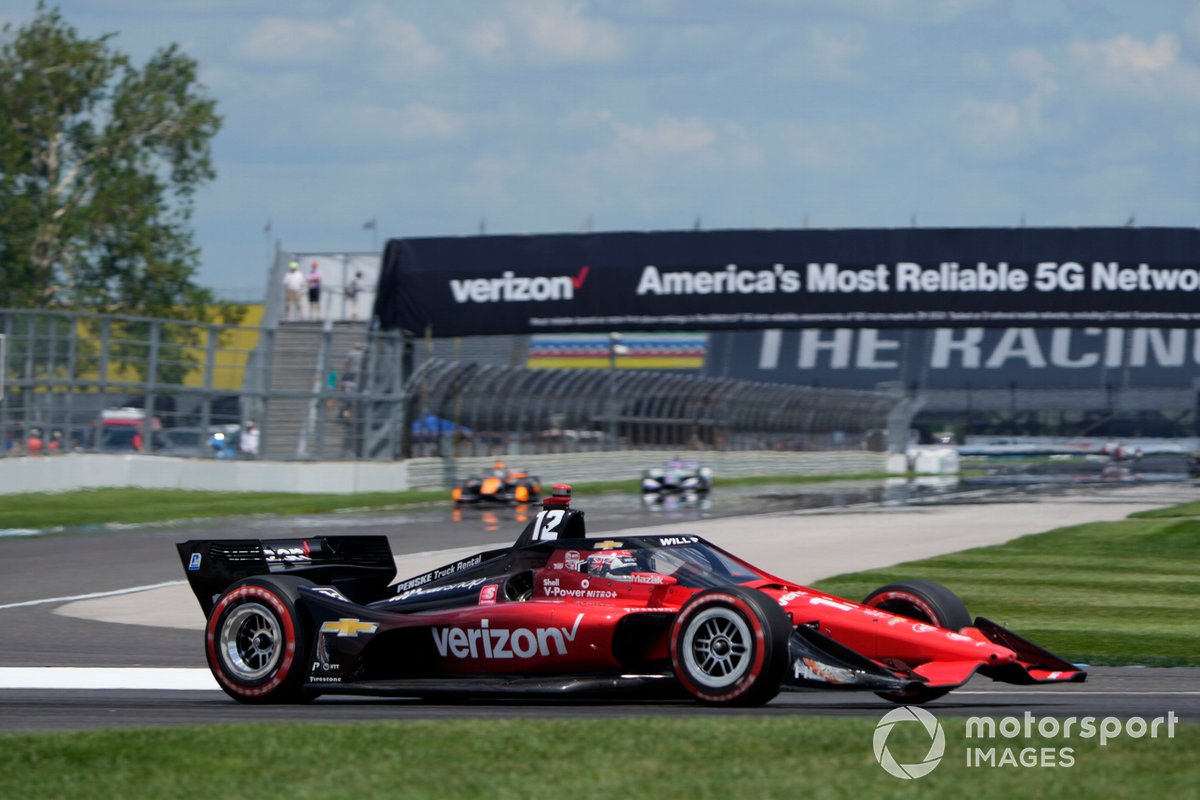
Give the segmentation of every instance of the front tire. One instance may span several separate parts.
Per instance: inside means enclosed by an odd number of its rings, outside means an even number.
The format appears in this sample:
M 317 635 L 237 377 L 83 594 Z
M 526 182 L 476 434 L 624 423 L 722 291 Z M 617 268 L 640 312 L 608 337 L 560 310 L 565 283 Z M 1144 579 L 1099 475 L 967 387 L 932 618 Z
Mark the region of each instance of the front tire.
M 913 580 L 888 584 L 873 591 L 864 599 L 863 604 L 922 622 L 955 631 L 971 625 L 972 619 L 962 600 L 948 588 L 935 582 L 923 580 Z
M 888 584 L 873 591 L 864 599 L 863 604 L 922 622 L 955 631 L 971 625 L 972 619 L 962 600 L 948 588 L 935 582 L 923 580 L 914 580 Z M 938 698 L 948 693 L 950 689 L 919 688 L 906 692 L 880 692 L 876 694 L 880 697 L 894 703 L 909 705 L 919 705 Z
M 672 627 L 670 641 L 670 657 L 675 676 L 686 691 L 699 701 L 713 705 L 758 706 L 766 703 L 778 694 L 788 666 L 788 643 L 792 630 L 791 621 L 778 604 L 760 592 L 739 585 L 699 592 L 683 606 Z
M 269 703 L 302 702 L 313 698 L 302 690 L 308 658 L 310 628 L 298 605 L 298 578 L 255 577 L 243 580 L 230 587 L 215 604 L 206 627 L 206 655 L 210 669 L 222 689 L 233 698 L 244 703 Z

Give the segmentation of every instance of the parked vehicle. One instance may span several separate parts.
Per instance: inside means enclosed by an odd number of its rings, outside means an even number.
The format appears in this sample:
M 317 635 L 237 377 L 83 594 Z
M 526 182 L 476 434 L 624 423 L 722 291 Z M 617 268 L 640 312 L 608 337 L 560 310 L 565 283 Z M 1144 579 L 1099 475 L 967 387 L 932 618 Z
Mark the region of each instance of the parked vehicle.
M 127 407 L 112 409 L 106 409 L 101 412 L 99 442 L 92 446 L 94 435 L 89 438 L 89 448 L 104 452 L 149 452 L 158 451 L 166 445 L 161 420 L 155 416 L 151 418 L 149 427 L 151 440 L 148 444 L 143 441 L 145 427 L 145 413 L 143 409 Z

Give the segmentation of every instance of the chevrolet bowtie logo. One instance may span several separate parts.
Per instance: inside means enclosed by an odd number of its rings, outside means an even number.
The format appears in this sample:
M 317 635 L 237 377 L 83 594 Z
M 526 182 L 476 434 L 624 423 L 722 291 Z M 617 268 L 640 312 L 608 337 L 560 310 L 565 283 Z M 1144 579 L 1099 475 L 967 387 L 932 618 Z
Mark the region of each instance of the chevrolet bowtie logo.
M 356 637 L 360 634 L 374 634 L 378 628 L 378 623 L 370 623 L 351 618 L 342 618 L 336 621 L 326 621 L 321 628 L 321 633 L 336 633 L 339 638 L 350 637 Z
M 594 545 L 597 550 L 606 550 L 619 548 L 622 546 L 622 542 L 611 540 L 599 541 Z

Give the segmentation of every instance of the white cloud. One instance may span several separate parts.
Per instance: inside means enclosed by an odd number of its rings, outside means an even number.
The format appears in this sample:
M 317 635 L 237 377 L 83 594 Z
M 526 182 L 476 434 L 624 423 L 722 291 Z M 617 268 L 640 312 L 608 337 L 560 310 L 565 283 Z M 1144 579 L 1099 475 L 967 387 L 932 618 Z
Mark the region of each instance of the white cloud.
M 1118 75 L 1159 72 L 1172 66 L 1177 61 L 1179 53 L 1179 41 L 1174 35 L 1161 34 L 1151 43 L 1144 43 L 1125 33 L 1112 39 L 1092 44 L 1082 43 L 1073 47 L 1076 54 L 1090 61 L 1100 63 L 1101 68 Z
M 303 20 L 279 17 L 268 17 L 257 22 L 250 29 L 234 46 L 234 54 L 242 58 L 253 61 L 277 63 L 324 61 L 333 58 L 350 39 L 350 29 L 353 24 L 346 20 L 337 21 Z
M 364 23 L 368 33 L 368 41 L 382 57 L 379 67 L 392 78 L 404 79 L 415 73 L 425 72 L 440 65 L 444 60 L 444 55 L 440 48 L 426 40 L 423 32 L 419 26 L 395 15 L 383 4 L 373 4 L 364 15 Z
M 813 29 L 809 35 L 809 54 L 818 69 L 825 75 L 829 77 L 848 78 L 857 75 L 852 64 L 863 52 L 863 44 L 845 35 L 839 35 L 818 29 Z
M 442 139 L 454 138 L 462 132 L 464 123 L 460 116 L 435 107 L 419 103 L 409 103 L 400 112 L 402 120 L 398 128 L 403 135 L 409 138 Z
M 1008 63 L 1011 73 L 1023 79 L 1029 85 L 1019 97 L 1012 99 L 993 99 L 967 98 L 959 102 L 950 116 L 960 141 L 977 156 L 987 159 L 1010 157 L 1043 137 L 1055 133 L 1049 121 L 1051 109 L 1060 92 L 1059 68 L 1040 52 L 1030 48 L 1020 48 L 1009 56 Z
M 960 103 L 953 116 L 959 134 L 970 148 L 984 154 L 999 155 L 1009 152 L 1017 145 L 1024 134 L 1022 109 L 1014 103 L 968 99 Z
M 464 131 L 464 121 L 460 116 L 436 107 L 416 102 L 411 102 L 399 108 L 380 106 L 358 106 L 340 115 L 335 108 L 332 113 L 337 119 L 337 127 L 343 137 L 347 135 L 360 139 L 365 132 L 375 132 L 369 137 L 384 140 L 396 139 L 440 141 L 454 139 Z
M 469 50 L 478 57 L 489 58 L 513 54 L 535 61 L 558 63 L 591 63 L 609 61 L 621 54 L 621 43 L 613 26 L 609 22 L 586 17 L 586 4 L 577 0 L 511 0 L 503 7 L 502 17 L 484 20 L 471 27 L 465 35 L 465 41 Z
M 1074 64 L 1093 82 L 1109 90 L 1137 95 L 1150 100 L 1179 99 L 1200 100 L 1200 69 L 1182 59 L 1179 38 L 1173 34 L 1160 34 L 1152 41 L 1141 41 L 1126 33 L 1113 38 L 1096 42 L 1076 42 L 1069 47 L 1069 54 Z
M 642 156 L 650 156 L 692 153 L 710 150 L 717 139 L 717 133 L 699 119 L 679 119 L 665 116 L 649 126 L 612 123 L 616 137 L 612 147 Z
M 507 46 L 509 42 L 508 30 L 504 24 L 497 20 L 485 20 L 477 23 L 470 28 L 462 35 L 467 48 L 471 53 L 480 58 L 488 59 Z
M 781 126 L 780 131 L 782 152 L 786 154 L 787 162 L 791 165 L 815 169 L 841 168 L 850 167 L 861 161 L 865 152 L 874 146 L 879 134 L 873 125 L 816 124 L 792 123 Z
M 745 158 L 744 152 L 731 148 L 714 126 L 700 119 L 665 116 L 646 122 L 623 121 L 610 112 L 575 110 L 568 116 L 567 124 L 588 125 L 600 144 L 577 151 L 559 151 L 551 164 L 539 165 L 537 179 L 552 194 L 571 198 L 577 206 L 572 213 L 607 213 L 614 208 L 622 208 L 622 213 L 636 214 L 658 206 L 702 175 L 711 175 L 734 158 Z

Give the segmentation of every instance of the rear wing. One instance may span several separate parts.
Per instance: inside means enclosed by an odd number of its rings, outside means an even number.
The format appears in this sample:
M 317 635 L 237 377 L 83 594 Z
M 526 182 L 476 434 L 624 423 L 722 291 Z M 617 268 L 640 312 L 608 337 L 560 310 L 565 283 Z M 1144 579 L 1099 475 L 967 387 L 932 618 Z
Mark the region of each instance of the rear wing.
M 312 538 L 263 540 L 255 539 L 191 540 L 176 545 L 190 586 L 207 616 L 217 599 L 232 583 L 255 575 L 290 574 L 306 578 L 318 584 L 333 585 L 358 603 L 380 598 L 396 575 L 396 566 L 386 536 L 321 536 Z

